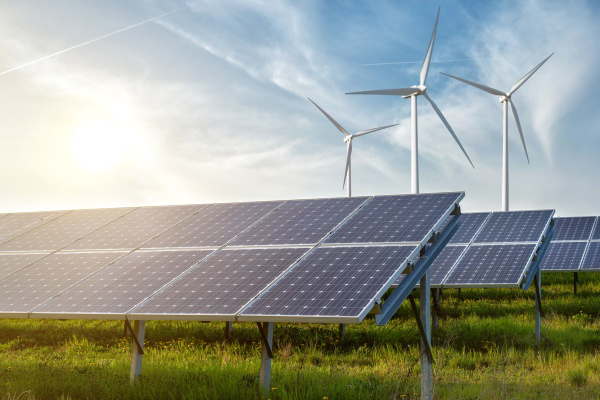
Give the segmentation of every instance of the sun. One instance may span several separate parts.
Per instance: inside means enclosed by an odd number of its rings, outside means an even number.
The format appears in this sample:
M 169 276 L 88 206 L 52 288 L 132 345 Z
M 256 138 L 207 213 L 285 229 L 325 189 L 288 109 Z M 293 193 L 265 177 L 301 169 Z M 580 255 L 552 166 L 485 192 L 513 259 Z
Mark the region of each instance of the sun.
M 76 129 L 73 136 L 72 145 L 72 151 L 74 159 L 81 165 L 88 169 L 98 171 L 107 169 L 115 165 L 121 157 L 123 146 L 123 137 L 118 127 L 106 120 L 100 119 L 89 119 L 81 122 Z

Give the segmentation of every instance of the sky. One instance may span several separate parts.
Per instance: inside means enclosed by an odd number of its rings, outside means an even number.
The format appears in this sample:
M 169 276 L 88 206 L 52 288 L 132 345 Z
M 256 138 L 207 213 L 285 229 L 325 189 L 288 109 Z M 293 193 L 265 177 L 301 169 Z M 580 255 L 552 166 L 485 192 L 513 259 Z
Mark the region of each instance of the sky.
M 593 1 L 538 0 L 460 1 L 400 1 L 144 0 L 58 0 L 51 2 L 24 0 L 0 4 L 0 152 L 1 212 L 106 207 L 332 197 L 344 196 L 343 183 L 346 148 L 342 135 L 306 98 L 310 97 L 350 132 L 391 124 L 399 126 L 358 138 L 353 142 L 352 167 L 353 196 L 410 193 L 410 100 L 389 96 L 346 96 L 345 92 L 416 86 L 438 7 L 442 6 L 426 91 L 443 112 L 474 163 L 474 170 L 423 97 L 418 98 L 420 192 L 466 191 L 462 212 L 501 210 L 502 106 L 496 97 L 437 73 L 446 72 L 505 91 L 553 51 L 554 55 L 512 98 L 519 112 L 531 163 L 527 162 L 514 120 L 509 115 L 510 210 L 552 208 L 558 216 L 600 215 L 600 112 L 600 101 L 595 90 L 600 85 L 599 4 Z

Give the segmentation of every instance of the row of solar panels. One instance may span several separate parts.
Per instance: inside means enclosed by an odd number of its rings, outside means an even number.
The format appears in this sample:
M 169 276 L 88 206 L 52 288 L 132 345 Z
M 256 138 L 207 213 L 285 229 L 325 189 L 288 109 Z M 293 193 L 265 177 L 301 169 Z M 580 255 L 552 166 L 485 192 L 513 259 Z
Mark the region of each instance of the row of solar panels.
M 555 233 L 542 263 L 542 269 L 548 271 L 569 271 L 573 272 L 589 270 L 600 270 L 600 217 L 595 217 L 576 217 L 556 218 Z
M 71 211 L 67 212 L 7 214 L 0 218 L 0 316 L 17 317 L 124 319 L 169 319 L 352 322 L 359 322 L 418 254 L 434 232 L 439 230 L 465 193 L 434 194 L 205 205 Z
M 429 268 L 431 286 L 436 288 L 447 287 L 521 287 L 534 260 L 540 256 L 539 249 L 550 227 L 554 210 L 536 210 L 534 211 L 522 211 L 479 213 L 464 213 L 450 219 L 458 218 L 458 229 L 451 239 Z

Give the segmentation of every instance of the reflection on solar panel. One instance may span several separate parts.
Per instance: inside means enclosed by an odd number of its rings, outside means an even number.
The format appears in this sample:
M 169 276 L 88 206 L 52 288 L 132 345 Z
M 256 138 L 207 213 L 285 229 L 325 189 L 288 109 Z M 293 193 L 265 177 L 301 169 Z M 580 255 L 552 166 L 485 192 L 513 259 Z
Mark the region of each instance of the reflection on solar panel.
M 583 270 L 600 270 L 600 242 L 591 242 L 588 247 L 586 255 L 581 268 Z
M 0 313 L 27 312 L 82 279 L 123 255 L 124 253 L 111 252 L 113 253 L 58 253 L 48 256 L 29 266 L 20 270 L 13 274 L 0 280 Z
M 255 223 L 283 202 L 257 202 L 255 203 L 212 204 L 163 233 L 143 246 L 145 248 L 154 248 L 173 247 L 177 248 L 211 246 L 222 246 L 248 227 Z
M 541 265 L 541 270 L 572 271 L 577 271 L 581 264 L 587 244 L 587 242 L 551 242 L 543 258 Z
M 114 314 L 123 315 L 129 310 L 182 273 L 196 264 L 213 251 L 210 250 L 196 250 L 192 251 L 138 251 L 130 254 L 118 260 L 63 292 L 58 296 L 35 309 L 35 316 L 44 317 L 43 313 L 58 314 L 78 313 L 83 314 Z
M 441 285 L 448 272 L 452 269 L 466 248 L 466 246 L 447 246 L 442 249 L 440 253 L 429 268 L 430 278 L 430 285 Z
M 488 243 L 539 242 L 554 212 L 553 210 L 541 210 L 539 211 L 512 211 L 492 213 L 480 232 L 474 240 L 478 243 Z
M 306 316 L 341 316 L 358 318 L 368 312 L 373 305 L 375 298 L 382 295 L 381 291 L 389 281 L 403 271 L 407 264 L 407 258 L 418 248 L 411 246 L 375 246 L 371 247 L 346 247 L 318 248 L 263 294 L 242 312 L 241 316 L 259 315 L 264 318 L 266 316 L 285 316 L 292 320 L 296 317 L 304 321 Z
M 447 286 L 457 285 L 500 286 L 504 285 L 511 286 L 519 285 L 526 267 L 533 257 L 536 246 L 535 244 L 513 244 L 511 245 L 477 245 L 469 247 L 465 254 L 457 266 L 449 275 L 445 282 Z
M 395 242 L 421 242 L 435 226 L 440 226 L 453 206 L 459 202 L 462 197 L 462 193 L 442 193 L 438 194 L 429 194 L 374 197 L 326 240 L 325 243 L 372 243 Z
M 292 265 L 307 252 L 308 248 L 290 248 L 278 249 L 254 249 L 222 250 L 213 254 L 195 268 L 139 306 L 132 310 L 132 317 L 149 314 L 156 318 L 176 314 L 209 316 L 214 315 L 234 315 L 246 304 L 263 290 L 284 271 Z
M 587 241 L 589 239 L 596 217 L 569 217 L 565 218 L 555 218 L 555 232 L 552 241 L 567 240 L 583 240 Z
M 201 205 L 190 206 L 188 205 L 180 206 L 148 207 L 142 207 L 135 210 L 99 229 L 66 247 L 66 249 L 76 249 L 80 250 L 89 249 L 133 249 L 140 246 L 145 242 L 184 219 L 205 206 Z
M 71 211 L 59 217 L 24 234 L 4 243 L 0 247 L 0 251 L 55 251 L 127 213 L 133 210 L 132 208 L 121 208 L 119 209 L 107 209 L 79 210 Z
M 34 254 L 4 254 L 0 253 L 0 279 L 1 279 L 22 268 L 47 255 L 38 253 Z
M 597 217 L 597 222 L 596 220 L 594 231 L 592 236 L 592 240 L 600 240 L 600 217 Z
M 65 211 L 57 211 L 55 212 L 32 212 L 8 214 L 0 219 L 0 242 L 4 242 L 17 236 L 29 230 L 47 222 L 65 213 Z
M 229 245 L 273 245 L 296 244 L 316 244 L 366 200 L 366 198 L 354 197 L 356 198 L 344 198 L 309 200 L 292 200 L 287 202 L 240 236 L 235 238 Z
M 451 244 L 466 244 L 470 243 L 490 214 L 491 213 L 463 213 L 458 216 L 458 221 L 460 224 L 457 230 L 449 242 Z

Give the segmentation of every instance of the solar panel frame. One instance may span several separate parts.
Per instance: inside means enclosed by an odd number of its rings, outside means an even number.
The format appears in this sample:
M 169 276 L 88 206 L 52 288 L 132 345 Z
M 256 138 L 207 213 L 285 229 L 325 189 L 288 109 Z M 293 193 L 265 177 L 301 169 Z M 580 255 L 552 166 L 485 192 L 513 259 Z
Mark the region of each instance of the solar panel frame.
M 510 211 L 492 212 L 490 216 L 474 238 L 472 243 L 483 244 L 502 243 L 500 244 L 521 243 L 540 243 L 544 237 L 553 219 L 554 211 L 546 209 L 544 210 L 534 210 Z M 497 216 L 501 218 L 508 216 L 510 217 L 514 215 L 524 214 L 526 213 L 546 213 L 549 215 L 540 215 L 540 217 L 547 217 L 547 222 L 546 220 L 545 225 L 541 230 L 541 234 L 536 238 L 531 238 L 535 240 L 491 240 L 485 237 L 493 234 L 486 232 L 486 229 L 494 229 L 492 220 Z

